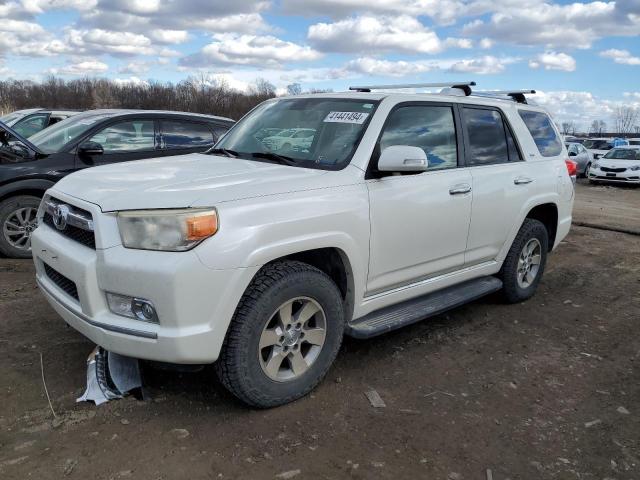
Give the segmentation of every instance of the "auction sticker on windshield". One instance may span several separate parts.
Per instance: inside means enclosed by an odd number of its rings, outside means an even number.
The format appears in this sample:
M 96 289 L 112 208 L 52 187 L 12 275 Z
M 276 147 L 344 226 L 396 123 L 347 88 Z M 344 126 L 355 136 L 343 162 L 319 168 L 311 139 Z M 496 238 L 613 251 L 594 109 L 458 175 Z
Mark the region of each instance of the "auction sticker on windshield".
M 335 112 L 333 111 L 328 113 L 324 120 L 325 123 L 344 123 L 359 124 L 363 124 L 367 117 L 368 117 L 369 113 L 357 112 Z

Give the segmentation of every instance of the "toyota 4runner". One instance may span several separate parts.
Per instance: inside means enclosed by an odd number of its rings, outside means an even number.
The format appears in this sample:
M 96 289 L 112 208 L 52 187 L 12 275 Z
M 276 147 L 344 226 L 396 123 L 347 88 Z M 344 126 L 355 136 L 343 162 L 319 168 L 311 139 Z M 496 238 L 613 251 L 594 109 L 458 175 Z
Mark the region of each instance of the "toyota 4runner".
M 336 357 L 344 334 L 363 339 L 396 329 L 499 290 L 507 302 L 522 302 L 535 294 L 549 254 L 569 232 L 574 191 L 570 173 L 575 173 L 554 123 L 543 109 L 528 103 L 521 91 L 497 96 L 471 91 L 472 83 L 450 86 L 438 94 L 372 93 L 373 87 L 357 87 L 355 93 L 306 95 L 268 100 L 251 111 L 207 153 L 107 165 L 70 174 L 46 192 L 38 213 L 39 226 L 31 236 L 38 283 L 47 300 L 66 322 L 105 349 L 136 358 L 182 364 L 214 364 L 222 383 L 241 400 L 255 407 L 272 407 L 303 397 L 321 381 Z M 302 149 L 261 141 L 285 129 L 303 129 L 313 135 Z

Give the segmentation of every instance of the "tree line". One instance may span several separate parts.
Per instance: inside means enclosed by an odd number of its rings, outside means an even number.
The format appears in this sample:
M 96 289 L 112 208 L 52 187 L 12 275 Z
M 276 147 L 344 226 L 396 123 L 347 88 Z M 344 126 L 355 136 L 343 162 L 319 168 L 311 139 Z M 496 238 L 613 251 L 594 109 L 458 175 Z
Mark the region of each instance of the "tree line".
M 41 83 L 25 80 L 8 80 L 0 81 L 0 113 L 4 114 L 14 110 L 39 107 L 54 109 L 77 109 L 81 110 L 105 108 L 149 109 L 182 111 L 223 116 L 238 119 L 257 104 L 275 96 L 275 87 L 267 81 L 258 79 L 244 92 L 233 89 L 224 81 L 204 75 L 200 77 L 191 77 L 177 83 L 153 81 L 134 83 L 130 82 L 124 83 L 102 78 L 87 78 L 68 80 L 52 76 L 45 78 Z
M 631 106 L 618 106 L 613 113 L 613 132 L 624 137 L 635 134 L 640 136 L 640 110 Z M 593 120 L 587 133 L 601 136 L 607 133 L 607 125 L 605 121 L 601 120 Z M 574 121 L 568 121 L 561 124 L 562 133 L 566 135 L 577 135 L 579 131 Z

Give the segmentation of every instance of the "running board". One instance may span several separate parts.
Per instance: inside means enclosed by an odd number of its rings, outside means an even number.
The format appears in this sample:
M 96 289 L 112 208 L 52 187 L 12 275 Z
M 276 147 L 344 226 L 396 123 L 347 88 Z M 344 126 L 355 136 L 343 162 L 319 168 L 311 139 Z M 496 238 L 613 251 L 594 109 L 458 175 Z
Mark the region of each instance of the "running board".
M 461 306 L 488 294 L 498 291 L 502 288 L 502 281 L 495 277 L 487 276 L 462 283 L 413 299 L 375 311 L 348 324 L 345 333 L 350 336 L 361 339 L 373 337 L 417 322 L 456 307 Z

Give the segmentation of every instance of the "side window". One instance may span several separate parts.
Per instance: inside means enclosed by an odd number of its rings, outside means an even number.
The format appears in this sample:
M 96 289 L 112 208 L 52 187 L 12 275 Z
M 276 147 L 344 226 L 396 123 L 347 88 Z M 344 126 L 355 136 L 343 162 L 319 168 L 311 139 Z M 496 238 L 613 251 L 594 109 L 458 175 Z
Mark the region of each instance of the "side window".
M 510 150 L 507 138 L 508 129 L 505 129 L 501 114 L 498 111 L 485 109 L 463 107 L 463 116 L 468 136 L 469 146 L 469 165 L 482 165 L 500 163 L 507 163 L 510 159 Z M 512 148 L 517 152 L 514 141 L 509 131 L 510 142 L 513 144 Z
M 124 121 L 110 126 L 99 132 L 88 140 L 102 145 L 105 154 L 133 152 L 138 151 L 153 150 L 155 146 L 154 141 L 155 136 L 154 131 L 154 120 L 134 120 L 130 121 Z
M 551 157 L 559 155 L 562 151 L 562 144 L 557 135 L 550 118 L 545 113 L 527 110 L 519 110 L 519 114 L 532 136 L 540 154 L 545 157 Z
M 201 147 L 205 147 L 213 145 L 214 141 L 213 135 L 210 129 L 204 124 L 192 122 L 174 121 L 170 120 L 168 121 L 162 120 L 162 129 L 163 147 L 167 149 L 194 148 Z
M 427 170 L 434 170 L 457 167 L 457 147 L 455 123 L 452 108 L 448 106 L 425 106 L 404 106 L 397 109 L 390 114 L 381 136 L 379 144 L 381 153 L 388 146 L 402 145 L 415 146 L 423 149 L 427 156 L 429 165 Z
M 13 128 L 17 133 L 26 138 L 27 138 L 42 130 L 47 126 L 48 118 L 48 114 L 39 114 L 30 116 L 14 125 Z

